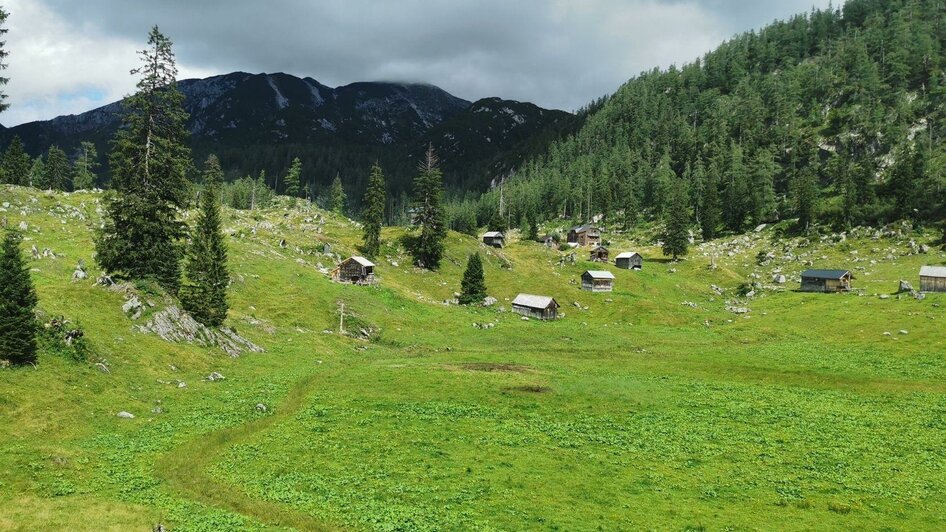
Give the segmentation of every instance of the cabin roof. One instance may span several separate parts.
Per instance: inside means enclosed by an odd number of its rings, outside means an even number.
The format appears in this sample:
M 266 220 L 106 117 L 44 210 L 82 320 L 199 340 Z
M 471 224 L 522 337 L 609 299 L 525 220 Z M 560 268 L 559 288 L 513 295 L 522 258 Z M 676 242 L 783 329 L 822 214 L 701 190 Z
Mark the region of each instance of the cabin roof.
M 604 247 L 606 246 L 599 245 L 597 246 L 590 251 L 595 252 L 601 251 L 608 252 L 608 248 Z
M 485 233 L 484 232 L 483 238 L 504 238 L 504 236 L 502 232 L 496 231 L 490 231 Z
M 367 267 L 373 267 L 376 265 L 362 256 L 353 256 L 348 260 L 352 260 L 359 263 L 361 265 Z
M 574 231 L 578 233 L 583 232 L 585 232 L 593 230 L 597 230 L 597 227 L 591 224 L 584 224 L 582 225 L 576 226 L 572 228 L 571 227 L 571 231 Z
M 920 270 L 920 276 L 925 277 L 929 277 L 946 278 L 946 266 L 922 266 Z
M 607 271 L 593 270 L 587 270 L 584 275 L 588 275 L 594 279 L 605 279 L 614 280 L 615 276 L 611 272 Z
M 641 255 L 637 252 L 622 252 L 616 256 L 616 259 L 626 259 L 633 258 L 636 254 L 636 256 L 640 256 Z
M 808 269 L 801 274 L 801 277 L 806 278 L 826 279 L 833 280 L 838 280 L 850 274 L 849 270 L 817 269 Z
M 532 308 L 544 309 L 547 308 L 554 303 L 557 307 L 557 302 L 551 297 L 519 293 L 512 303 L 514 305 L 522 306 Z

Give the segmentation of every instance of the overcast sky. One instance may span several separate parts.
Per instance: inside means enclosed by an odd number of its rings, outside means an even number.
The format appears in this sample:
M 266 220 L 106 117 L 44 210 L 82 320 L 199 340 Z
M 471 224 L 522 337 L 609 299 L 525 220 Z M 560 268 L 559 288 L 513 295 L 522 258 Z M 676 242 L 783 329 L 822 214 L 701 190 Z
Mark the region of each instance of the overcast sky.
M 134 80 L 128 73 L 136 64 L 135 50 L 143 48 L 151 25 L 157 24 L 174 42 L 182 78 L 207 76 L 240 70 L 250 72 L 281 72 L 312 77 L 331 87 L 358 81 L 420 81 L 435 84 L 460 97 L 471 100 L 491 96 L 534 102 L 544 107 L 573 110 L 599 96 L 612 92 L 623 82 L 644 70 L 689 62 L 735 34 L 815 7 L 827 7 L 828 0 L 231 0 L 0 0 L 9 13 L 6 46 L 11 80 L 5 89 L 11 107 L 0 118 L 5 126 L 83 111 L 114 101 L 133 90 Z

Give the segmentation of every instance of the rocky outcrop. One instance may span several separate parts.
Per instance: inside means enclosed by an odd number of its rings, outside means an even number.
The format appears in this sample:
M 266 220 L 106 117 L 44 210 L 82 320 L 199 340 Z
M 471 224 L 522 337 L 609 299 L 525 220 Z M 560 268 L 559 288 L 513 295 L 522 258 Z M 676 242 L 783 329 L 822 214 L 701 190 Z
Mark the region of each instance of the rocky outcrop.
M 142 332 L 156 334 L 166 341 L 178 343 L 188 343 L 208 347 L 218 347 L 232 357 L 236 357 L 245 352 L 264 352 L 262 348 L 237 334 L 234 330 L 227 328 L 211 329 L 198 322 L 180 308 L 172 305 L 152 315 L 150 320 L 144 325 L 137 327 Z

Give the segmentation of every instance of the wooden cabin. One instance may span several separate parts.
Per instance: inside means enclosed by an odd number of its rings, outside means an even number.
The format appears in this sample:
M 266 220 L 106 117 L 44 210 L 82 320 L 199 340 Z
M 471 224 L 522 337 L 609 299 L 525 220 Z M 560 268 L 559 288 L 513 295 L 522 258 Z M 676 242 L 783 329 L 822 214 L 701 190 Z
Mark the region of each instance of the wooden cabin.
M 589 260 L 595 262 L 602 262 L 606 263 L 609 262 L 609 250 L 602 246 L 597 246 L 591 250 Z
M 801 278 L 801 291 L 808 292 L 838 292 L 849 291 L 851 287 L 852 274 L 847 270 L 829 270 L 809 269 L 802 273 Z
M 570 229 L 567 236 L 567 242 L 577 244 L 580 246 L 597 246 L 601 244 L 600 232 L 598 228 L 592 225 L 585 225 L 577 226 Z
M 623 252 L 616 256 L 615 263 L 618 268 L 640 270 L 642 269 L 643 258 L 638 252 Z
M 342 261 L 331 273 L 333 281 L 365 285 L 375 283 L 374 270 L 375 265 L 364 257 L 354 256 Z
M 519 294 L 512 303 L 512 310 L 517 313 L 526 317 L 544 320 L 552 320 L 557 318 L 557 312 L 560 305 L 551 297 L 526 294 Z
M 610 271 L 598 271 L 590 270 L 584 272 L 581 277 L 581 284 L 582 290 L 597 292 L 612 292 L 615 277 Z
M 946 266 L 922 266 L 920 270 L 920 292 L 946 292 Z
M 503 233 L 498 231 L 491 231 L 485 233 L 482 238 L 482 242 L 487 245 L 498 248 L 503 248 L 505 243 L 505 237 Z
M 545 235 L 539 239 L 539 243 L 540 242 L 547 247 L 552 248 L 556 248 L 558 245 L 553 235 Z

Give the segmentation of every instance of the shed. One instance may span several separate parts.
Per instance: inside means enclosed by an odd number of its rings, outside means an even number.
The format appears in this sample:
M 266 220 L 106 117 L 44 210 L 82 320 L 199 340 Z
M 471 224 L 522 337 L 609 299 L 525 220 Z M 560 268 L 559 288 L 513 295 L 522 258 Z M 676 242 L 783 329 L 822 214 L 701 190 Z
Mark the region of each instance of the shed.
M 623 252 L 616 256 L 615 263 L 618 268 L 640 270 L 642 269 L 643 258 L 638 252 Z
M 342 261 L 331 273 L 333 281 L 360 284 L 373 284 L 375 280 L 374 275 L 374 264 L 365 258 L 360 256 L 354 256 Z
M 498 231 L 491 231 L 485 233 L 482 238 L 483 243 L 490 246 L 498 248 L 503 248 L 505 243 L 505 237 L 503 233 Z
M 946 292 L 946 266 L 922 266 L 920 270 L 920 292 Z
M 600 245 L 600 230 L 594 225 L 585 224 L 571 228 L 568 233 L 567 240 L 570 243 L 575 243 L 581 246 L 591 245 L 594 246 Z
M 527 317 L 545 320 L 556 319 L 559 305 L 552 297 L 524 294 L 519 294 L 512 303 L 512 308 L 514 312 Z
M 851 282 L 852 276 L 849 270 L 832 270 L 810 269 L 805 271 L 801 275 L 801 291 L 810 292 L 839 292 L 851 290 Z
M 596 246 L 590 253 L 589 260 L 596 262 L 609 262 L 609 251 L 606 247 L 602 246 Z
M 554 236 L 552 235 L 545 235 L 538 240 L 547 247 L 554 248 L 558 245 Z
M 612 292 L 615 277 L 610 271 L 598 271 L 590 270 L 584 272 L 581 277 L 581 285 L 583 290 L 595 292 Z

